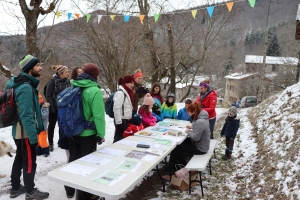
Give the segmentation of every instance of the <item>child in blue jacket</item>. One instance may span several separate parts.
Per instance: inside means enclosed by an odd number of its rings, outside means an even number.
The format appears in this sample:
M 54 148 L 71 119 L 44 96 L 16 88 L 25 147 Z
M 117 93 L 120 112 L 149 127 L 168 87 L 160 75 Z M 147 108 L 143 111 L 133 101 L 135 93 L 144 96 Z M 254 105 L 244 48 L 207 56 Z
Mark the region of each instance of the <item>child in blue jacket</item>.
M 160 110 L 160 106 L 156 103 L 155 103 L 152 108 L 152 114 L 155 118 L 156 116 L 157 121 L 155 122 L 159 122 L 164 120 L 164 118 L 163 114 Z
M 185 102 L 185 107 L 179 110 L 178 114 L 176 118 L 176 119 L 181 120 L 189 121 L 191 120 L 191 116 L 187 113 L 187 109 L 186 111 L 188 105 L 192 103 L 193 102 L 189 99 L 188 98 Z
M 225 154 L 222 158 L 225 160 L 231 159 L 232 152 L 234 143 L 234 140 L 237 134 L 239 127 L 240 123 L 240 119 L 237 118 L 237 108 L 233 106 L 233 107 L 230 108 L 228 112 L 228 116 L 225 120 L 225 123 L 221 132 L 221 136 L 224 136 L 225 134 L 226 140 L 226 147 Z

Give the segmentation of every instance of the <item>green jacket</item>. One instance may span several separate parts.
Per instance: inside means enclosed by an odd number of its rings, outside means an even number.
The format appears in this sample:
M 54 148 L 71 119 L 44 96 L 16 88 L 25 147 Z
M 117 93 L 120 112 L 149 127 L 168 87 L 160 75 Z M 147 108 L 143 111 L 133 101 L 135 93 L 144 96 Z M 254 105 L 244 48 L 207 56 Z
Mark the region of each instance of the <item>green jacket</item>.
M 37 139 L 38 134 L 44 129 L 43 126 L 41 114 L 40 107 L 38 99 L 38 92 L 37 88 L 40 81 L 34 77 L 26 73 L 22 72 L 21 74 L 23 77 L 25 82 L 19 82 L 15 83 L 16 77 L 13 77 L 7 82 L 6 87 L 7 89 L 14 88 L 15 99 L 20 115 L 20 119 L 24 129 L 24 135 L 21 135 L 21 131 L 19 123 L 12 126 L 12 135 L 15 139 L 19 139 L 28 138 L 31 144 L 36 144 L 38 140 Z M 32 86 L 32 87 L 28 84 L 29 82 Z
M 85 79 L 83 80 L 73 80 L 72 83 L 75 87 L 81 87 L 83 90 L 82 94 L 83 104 L 83 108 L 85 119 L 94 122 L 96 127 L 96 130 L 85 130 L 79 135 L 82 136 L 90 136 L 96 134 L 101 138 L 105 137 L 106 128 L 105 117 L 105 113 L 103 97 L 102 92 L 99 85 L 95 82 L 90 80 Z

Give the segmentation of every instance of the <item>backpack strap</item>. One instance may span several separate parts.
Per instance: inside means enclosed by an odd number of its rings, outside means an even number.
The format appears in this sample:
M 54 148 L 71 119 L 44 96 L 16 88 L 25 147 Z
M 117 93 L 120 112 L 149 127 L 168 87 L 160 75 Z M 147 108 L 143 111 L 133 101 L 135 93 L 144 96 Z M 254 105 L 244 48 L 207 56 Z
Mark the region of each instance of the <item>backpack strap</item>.
M 124 107 L 125 99 L 126 99 L 126 95 L 124 91 L 120 89 L 117 91 L 122 91 L 124 95 L 124 99 L 123 102 L 122 107 L 123 117 L 125 113 Z

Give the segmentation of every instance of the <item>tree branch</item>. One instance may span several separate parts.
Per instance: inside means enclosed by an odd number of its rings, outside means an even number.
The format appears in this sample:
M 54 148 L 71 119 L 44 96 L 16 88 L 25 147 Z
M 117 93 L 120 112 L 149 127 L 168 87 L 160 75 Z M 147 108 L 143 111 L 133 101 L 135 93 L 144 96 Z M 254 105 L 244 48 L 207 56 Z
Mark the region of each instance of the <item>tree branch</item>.
M 58 2 L 58 0 L 53 0 L 52 4 L 51 2 L 47 10 L 44 10 L 44 8 L 40 7 L 39 10 L 42 15 L 48 14 L 48 13 L 52 12 L 55 8 L 55 7 Z

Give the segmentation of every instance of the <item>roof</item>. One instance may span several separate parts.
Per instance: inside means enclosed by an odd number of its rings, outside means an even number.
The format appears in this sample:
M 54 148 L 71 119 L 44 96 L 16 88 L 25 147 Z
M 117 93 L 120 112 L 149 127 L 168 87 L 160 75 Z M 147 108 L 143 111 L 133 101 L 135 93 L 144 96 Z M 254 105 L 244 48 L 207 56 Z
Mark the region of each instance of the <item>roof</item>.
M 266 56 L 266 64 L 270 64 L 287 65 L 298 65 L 298 58 L 294 57 L 280 57 Z M 251 55 L 246 55 L 245 59 L 245 63 L 253 63 L 257 64 L 259 63 L 263 63 L 263 56 Z
M 233 79 L 238 80 L 246 78 L 254 75 L 258 73 L 249 73 L 245 74 L 241 73 L 233 73 L 235 74 L 228 75 L 223 78 L 228 79 Z
M 299 20 L 300 22 L 300 3 L 298 6 L 297 17 L 296 15 L 296 20 Z
M 184 88 L 191 85 L 194 86 L 199 86 L 200 82 L 206 80 L 204 79 L 209 79 L 209 77 L 207 76 L 195 76 L 194 82 L 192 83 L 190 79 L 192 78 L 188 77 L 187 76 L 187 80 L 181 80 L 181 82 L 179 76 L 178 78 L 177 76 L 175 81 L 179 83 L 176 84 L 176 88 L 179 89 Z M 165 84 L 168 80 L 168 78 L 163 78 L 160 82 L 160 83 Z

